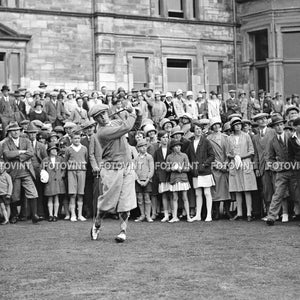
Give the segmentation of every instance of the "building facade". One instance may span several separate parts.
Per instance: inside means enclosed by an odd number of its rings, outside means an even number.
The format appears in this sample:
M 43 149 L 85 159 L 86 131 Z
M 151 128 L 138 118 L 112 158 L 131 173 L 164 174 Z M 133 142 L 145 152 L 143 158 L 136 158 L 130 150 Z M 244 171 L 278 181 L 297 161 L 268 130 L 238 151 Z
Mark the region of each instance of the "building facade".
M 50 88 L 63 88 L 70 89 L 76 87 L 87 90 L 99 89 L 104 84 L 112 91 L 122 86 L 126 89 L 148 87 L 164 91 L 174 91 L 179 88 L 196 92 L 201 89 L 212 90 L 225 93 L 232 88 L 254 89 L 262 88 L 266 90 L 284 92 L 297 92 L 296 76 L 299 72 L 300 2 L 295 0 L 267 0 L 263 1 L 255 0 L 115 0 L 50 0 L 46 1 L 24 0 L 0 0 L 0 84 L 7 84 L 13 89 L 21 86 L 33 89 L 37 87 L 40 81 L 45 81 Z
M 263 89 L 273 93 L 278 92 L 286 96 L 290 95 L 294 93 L 300 94 L 300 87 L 299 83 L 300 75 L 300 1 L 296 0 L 272 0 L 256 1 L 238 0 L 238 14 L 240 25 L 240 35 L 242 40 L 241 47 L 241 65 L 243 77 L 241 84 L 250 85 L 250 88 Z

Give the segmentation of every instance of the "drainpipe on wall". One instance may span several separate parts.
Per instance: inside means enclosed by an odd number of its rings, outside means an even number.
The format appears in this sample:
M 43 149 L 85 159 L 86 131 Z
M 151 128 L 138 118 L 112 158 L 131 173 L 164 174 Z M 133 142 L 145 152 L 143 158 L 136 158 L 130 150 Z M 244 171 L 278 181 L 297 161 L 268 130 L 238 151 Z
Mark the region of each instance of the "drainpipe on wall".
M 237 20 L 236 13 L 236 1 L 234 0 L 232 0 L 232 4 L 233 18 L 234 28 L 233 26 L 234 44 L 234 76 L 235 86 L 237 90 L 238 81 L 238 77 L 237 62 L 237 28 L 236 24 Z
M 96 5 L 95 0 L 92 0 L 92 16 L 91 20 L 92 40 L 92 68 L 94 85 L 94 89 L 96 90 L 98 89 L 97 82 L 97 77 L 96 58 L 96 47 L 95 32 L 96 28 L 95 23 L 95 19 Z

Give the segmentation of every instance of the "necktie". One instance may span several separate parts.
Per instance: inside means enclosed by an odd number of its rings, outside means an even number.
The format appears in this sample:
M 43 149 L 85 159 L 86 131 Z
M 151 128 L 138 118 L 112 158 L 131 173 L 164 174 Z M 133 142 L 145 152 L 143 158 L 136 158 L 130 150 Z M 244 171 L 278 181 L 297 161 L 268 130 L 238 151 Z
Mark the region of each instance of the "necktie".
M 279 139 L 280 143 L 283 145 L 284 145 L 284 141 L 282 136 L 280 134 Z
M 260 135 L 261 137 L 265 137 L 263 136 L 265 135 L 263 130 L 261 130 Z

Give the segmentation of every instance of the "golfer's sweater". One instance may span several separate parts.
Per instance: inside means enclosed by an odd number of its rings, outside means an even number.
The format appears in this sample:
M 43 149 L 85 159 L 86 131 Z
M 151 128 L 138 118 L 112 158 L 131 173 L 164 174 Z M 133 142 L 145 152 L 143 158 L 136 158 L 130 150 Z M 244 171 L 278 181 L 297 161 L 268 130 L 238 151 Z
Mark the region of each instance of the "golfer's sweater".
M 100 127 L 97 133 L 97 137 L 99 141 L 102 148 L 102 161 L 104 168 L 110 168 L 114 169 L 116 165 L 119 169 L 120 165 L 124 165 L 128 164 L 132 162 L 131 153 L 128 142 L 127 141 L 125 135 L 127 133 L 132 129 L 135 123 L 136 117 L 134 114 L 128 114 L 127 119 L 120 120 L 122 119 L 113 120 L 107 125 L 103 127 Z

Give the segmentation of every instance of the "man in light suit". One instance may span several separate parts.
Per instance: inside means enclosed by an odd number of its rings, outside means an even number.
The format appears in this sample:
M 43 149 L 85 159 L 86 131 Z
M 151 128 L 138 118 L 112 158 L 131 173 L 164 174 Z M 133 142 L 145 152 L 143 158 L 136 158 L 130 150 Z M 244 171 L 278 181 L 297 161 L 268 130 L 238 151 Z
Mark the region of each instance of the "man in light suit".
M 255 151 L 254 160 L 254 166 L 256 177 L 260 178 L 262 183 L 262 190 L 261 192 L 263 196 L 265 209 L 265 213 L 268 214 L 269 207 L 271 203 L 272 196 L 274 192 L 274 182 L 273 173 L 270 169 L 266 163 L 267 153 L 267 149 L 269 145 L 270 141 L 275 135 L 275 131 L 271 128 L 267 127 L 267 118 L 269 115 L 265 113 L 260 113 L 253 116 L 253 121 L 258 123 L 259 127 L 258 132 L 252 139 Z
M 17 205 L 20 204 L 21 196 L 21 188 L 23 188 L 26 197 L 29 202 L 31 209 L 32 222 L 35 224 L 40 220 L 37 214 L 37 202 L 38 194 L 34 183 L 35 175 L 31 160 L 33 156 L 33 148 L 28 138 L 20 137 L 20 128 L 16 121 L 9 124 L 7 129 L 8 137 L 3 144 L 3 152 L 4 160 L 10 164 L 8 172 L 13 180 L 13 186 L 11 212 L 11 222 L 16 224 L 17 216 Z

